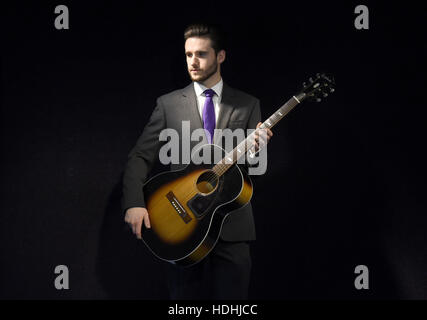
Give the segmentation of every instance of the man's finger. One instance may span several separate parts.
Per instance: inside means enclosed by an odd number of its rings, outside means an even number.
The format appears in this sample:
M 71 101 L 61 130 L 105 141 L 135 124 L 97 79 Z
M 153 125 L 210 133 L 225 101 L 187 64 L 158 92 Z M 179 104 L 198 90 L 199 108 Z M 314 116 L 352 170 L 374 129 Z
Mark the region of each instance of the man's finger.
M 141 231 L 142 221 L 138 221 L 136 224 L 136 231 L 135 233 L 138 239 L 141 239 Z
M 264 134 L 260 134 L 262 135 L 255 135 L 255 141 L 259 141 L 257 142 L 261 141 L 264 142 L 268 141 L 268 136 Z
M 143 220 L 144 220 L 145 227 L 147 228 L 151 228 L 151 225 L 149 220 L 149 216 L 147 215 L 145 215 Z

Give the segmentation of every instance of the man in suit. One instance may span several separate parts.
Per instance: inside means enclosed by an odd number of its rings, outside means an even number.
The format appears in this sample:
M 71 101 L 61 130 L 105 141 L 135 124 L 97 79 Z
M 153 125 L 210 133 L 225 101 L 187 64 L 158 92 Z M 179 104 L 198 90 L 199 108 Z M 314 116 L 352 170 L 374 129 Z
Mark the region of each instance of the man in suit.
M 252 96 L 228 86 L 221 78 L 221 65 L 226 57 L 223 34 L 219 28 L 211 25 L 198 24 L 189 26 L 184 32 L 186 61 L 192 83 L 183 89 L 174 91 L 158 98 L 156 107 L 135 146 L 130 152 L 123 179 L 123 196 L 122 203 L 126 221 L 131 227 L 135 235 L 140 239 L 142 226 L 150 228 L 149 213 L 146 209 L 142 187 L 152 166 L 156 160 L 163 142 L 159 140 L 160 131 L 167 128 L 174 129 L 181 135 L 183 121 L 190 121 L 190 132 L 199 128 L 205 128 L 207 133 L 204 139 L 206 143 L 217 143 L 213 129 L 253 129 L 260 125 L 261 116 L 259 100 Z M 250 203 L 229 215 L 224 222 L 220 238 L 211 253 L 199 263 L 189 268 L 182 268 L 171 265 L 167 267 L 169 290 L 172 299 L 247 299 L 251 267 L 249 241 L 255 240 L 255 227 Z M 271 131 L 267 129 L 268 137 L 263 139 L 262 135 L 256 137 L 254 144 L 257 149 L 261 143 L 267 143 L 272 135 Z M 171 170 L 181 168 L 184 164 L 171 164 Z M 190 138 L 180 136 L 180 145 L 182 140 Z M 191 142 L 193 147 L 196 142 Z

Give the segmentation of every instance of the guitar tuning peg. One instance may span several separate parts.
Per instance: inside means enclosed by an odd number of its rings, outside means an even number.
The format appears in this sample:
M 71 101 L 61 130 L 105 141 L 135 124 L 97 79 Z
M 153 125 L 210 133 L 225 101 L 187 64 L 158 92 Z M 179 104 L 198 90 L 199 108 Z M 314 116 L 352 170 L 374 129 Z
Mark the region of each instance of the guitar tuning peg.
M 330 93 L 332 93 L 336 90 L 334 88 L 330 88 Z
M 314 81 L 314 80 L 311 76 L 309 79 L 310 83 L 313 83 Z

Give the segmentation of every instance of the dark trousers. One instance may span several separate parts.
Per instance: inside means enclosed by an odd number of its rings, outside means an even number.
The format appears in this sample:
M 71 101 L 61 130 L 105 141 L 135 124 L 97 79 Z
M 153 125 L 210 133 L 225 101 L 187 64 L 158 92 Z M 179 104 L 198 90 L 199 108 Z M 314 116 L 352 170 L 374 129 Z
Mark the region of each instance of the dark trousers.
M 172 265 L 166 265 L 166 269 L 170 298 L 174 300 L 185 300 L 189 299 L 194 300 L 206 299 L 223 300 L 235 300 L 247 299 L 250 278 L 251 266 L 250 248 L 248 242 L 227 242 L 222 240 L 218 240 L 217 244 L 207 257 L 200 262 L 193 266 L 185 268 L 179 267 Z

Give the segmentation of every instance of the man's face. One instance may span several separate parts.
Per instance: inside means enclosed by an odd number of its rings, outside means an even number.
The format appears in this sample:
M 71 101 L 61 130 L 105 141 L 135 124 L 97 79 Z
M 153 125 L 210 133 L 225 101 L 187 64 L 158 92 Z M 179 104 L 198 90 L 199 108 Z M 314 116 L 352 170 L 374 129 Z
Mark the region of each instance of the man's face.
M 208 38 L 191 37 L 185 41 L 185 51 L 188 70 L 190 76 L 193 81 L 202 82 L 210 78 L 210 77 L 218 72 L 218 64 L 221 64 L 224 60 L 224 52 L 223 50 L 218 53 L 218 55 L 215 54 L 215 50 L 211 46 L 211 40 Z

